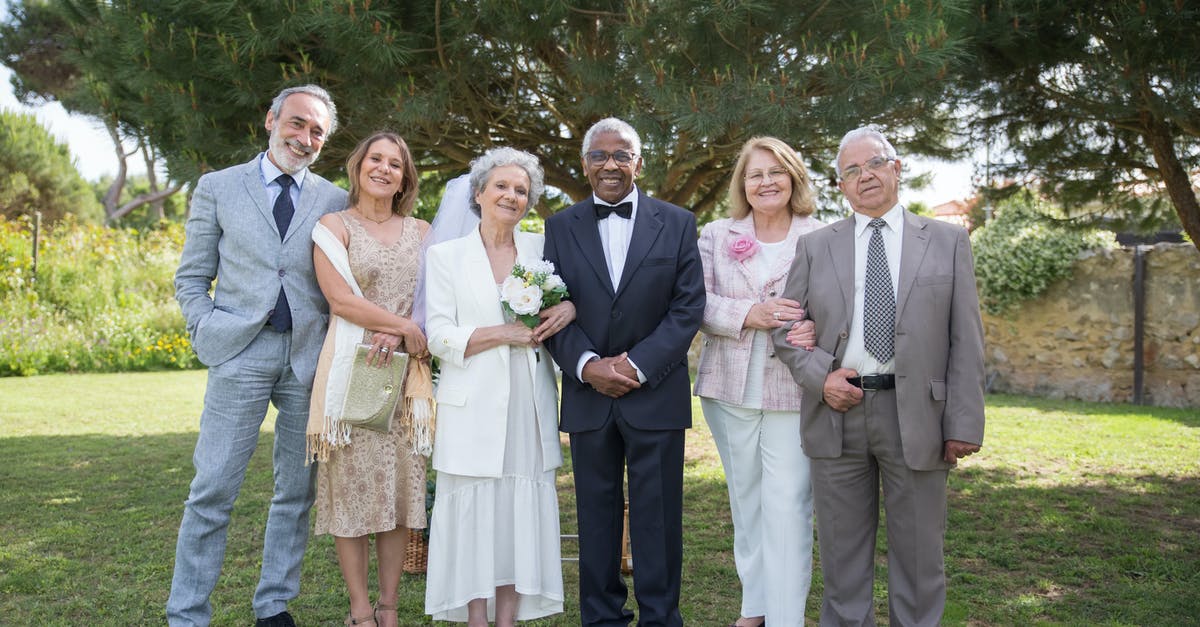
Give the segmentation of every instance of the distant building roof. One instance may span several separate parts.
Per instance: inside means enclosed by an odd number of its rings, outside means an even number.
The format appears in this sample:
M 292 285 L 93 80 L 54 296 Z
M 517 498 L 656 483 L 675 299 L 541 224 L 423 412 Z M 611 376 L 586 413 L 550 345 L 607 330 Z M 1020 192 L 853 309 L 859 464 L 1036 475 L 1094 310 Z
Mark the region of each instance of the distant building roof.
M 960 200 L 953 200 L 937 205 L 932 208 L 933 216 L 935 219 L 960 225 L 967 229 L 971 228 L 970 212 L 978 202 L 977 196 L 972 198 Z

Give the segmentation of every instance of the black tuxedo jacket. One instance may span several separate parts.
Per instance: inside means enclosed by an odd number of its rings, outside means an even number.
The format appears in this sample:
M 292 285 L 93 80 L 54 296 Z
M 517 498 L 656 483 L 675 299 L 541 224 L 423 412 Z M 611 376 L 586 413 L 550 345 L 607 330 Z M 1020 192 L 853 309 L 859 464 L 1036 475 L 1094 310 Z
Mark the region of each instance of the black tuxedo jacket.
M 578 316 L 574 322 L 547 340 L 546 346 L 563 371 L 560 429 L 569 433 L 600 429 L 617 403 L 624 419 L 639 429 L 683 429 L 691 427 L 690 383 L 687 362 L 688 348 L 701 323 L 705 305 L 703 274 L 697 243 L 696 217 L 687 210 L 649 197 L 639 191 L 637 213 L 620 285 L 614 291 L 607 269 L 591 196 L 546 220 L 544 257 L 553 262 L 568 288 Z M 616 400 L 604 396 L 576 377 L 579 358 L 589 349 L 604 358 L 625 352 L 648 379 L 641 387 Z

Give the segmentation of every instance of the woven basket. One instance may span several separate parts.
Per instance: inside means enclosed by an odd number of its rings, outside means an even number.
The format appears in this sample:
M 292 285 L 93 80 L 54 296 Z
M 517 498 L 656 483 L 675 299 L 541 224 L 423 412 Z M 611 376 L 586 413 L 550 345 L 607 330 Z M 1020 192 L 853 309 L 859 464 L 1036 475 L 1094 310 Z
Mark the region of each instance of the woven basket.
M 405 556 L 403 567 L 404 573 L 417 574 L 424 574 L 427 568 L 428 550 L 427 544 L 423 536 L 423 529 L 410 529 L 408 541 L 406 545 Z

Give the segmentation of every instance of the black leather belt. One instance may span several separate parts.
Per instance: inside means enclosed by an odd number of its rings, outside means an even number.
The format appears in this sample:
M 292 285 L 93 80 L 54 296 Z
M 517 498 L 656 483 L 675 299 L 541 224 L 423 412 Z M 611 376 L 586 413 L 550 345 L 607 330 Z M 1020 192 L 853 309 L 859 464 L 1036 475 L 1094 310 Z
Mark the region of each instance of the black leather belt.
M 882 374 L 878 375 L 864 375 L 860 377 L 855 377 L 847 378 L 847 382 L 856 387 L 866 390 L 886 390 L 895 388 L 895 375 L 891 374 Z

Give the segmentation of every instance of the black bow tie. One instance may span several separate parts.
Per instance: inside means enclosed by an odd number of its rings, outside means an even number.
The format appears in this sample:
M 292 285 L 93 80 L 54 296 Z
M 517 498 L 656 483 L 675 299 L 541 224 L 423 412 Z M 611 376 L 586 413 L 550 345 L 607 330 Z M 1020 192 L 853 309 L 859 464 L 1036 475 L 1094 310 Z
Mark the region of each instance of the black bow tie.
M 610 214 L 615 214 L 620 217 L 626 219 L 631 219 L 633 206 L 632 202 L 624 202 L 614 206 L 595 204 L 595 211 L 597 219 L 600 220 L 607 218 Z

